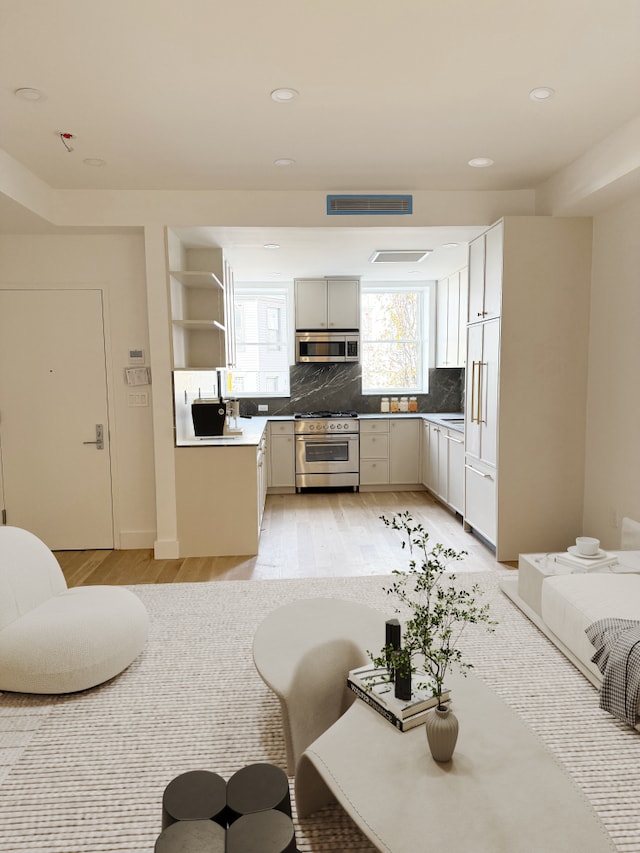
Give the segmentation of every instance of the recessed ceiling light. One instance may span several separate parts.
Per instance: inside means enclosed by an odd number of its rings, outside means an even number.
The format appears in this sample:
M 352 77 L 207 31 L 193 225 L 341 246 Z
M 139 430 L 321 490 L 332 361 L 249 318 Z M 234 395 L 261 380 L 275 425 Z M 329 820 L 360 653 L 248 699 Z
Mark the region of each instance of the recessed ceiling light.
M 450 242 L 448 243 L 442 244 L 442 248 L 447 249 L 457 248 L 460 244 L 456 242 Z
M 279 88 L 271 91 L 271 97 L 275 102 L 282 103 L 288 103 L 295 99 L 299 95 L 298 91 L 292 88 Z
M 279 158 L 274 161 L 274 164 L 279 167 L 289 167 L 295 165 L 296 160 L 289 158 Z
M 83 163 L 88 166 L 97 168 L 102 167 L 106 165 L 106 161 L 101 158 L 84 158 Z
M 486 157 L 476 157 L 468 161 L 468 165 L 477 168 L 483 168 L 491 166 L 494 164 L 494 160 L 490 158 Z
M 555 90 L 549 87 L 538 87 L 531 90 L 529 94 L 530 99 L 534 101 L 543 101 L 548 100 L 554 96 Z
M 15 90 L 14 92 L 15 96 L 28 101 L 38 101 L 44 99 L 44 94 L 40 90 L 33 88 L 26 87 L 22 87 Z
M 280 248 L 280 244 L 274 243 L 267 243 L 263 245 L 265 249 L 270 249 L 274 250 Z

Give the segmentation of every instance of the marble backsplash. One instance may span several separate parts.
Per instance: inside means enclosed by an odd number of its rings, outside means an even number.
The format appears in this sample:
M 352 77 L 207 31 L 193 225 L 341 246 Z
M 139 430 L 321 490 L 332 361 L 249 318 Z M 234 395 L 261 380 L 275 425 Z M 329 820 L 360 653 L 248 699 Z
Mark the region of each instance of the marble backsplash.
M 264 414 L 258 411 L 258 404 L 267 404 L 269 415 L 291 415 L 297 412 L 328 411 L 345 411 L 354 410 L 362 414 L 370 414 L 380 412 L 381 395 L 362 395 L 361 390 L 361 364 L 336 364 L 293 364 L 290 369 L 290 397 L 261 398 L 257 399 L 245 398 L 240 399 L 241 414 L 251 415 Z M 418 411 L 423 413 L 456 412 L 463 410 L 464 368 L 433 368 L 429 374 L 429 393 L 416 395 L 418 403 Z

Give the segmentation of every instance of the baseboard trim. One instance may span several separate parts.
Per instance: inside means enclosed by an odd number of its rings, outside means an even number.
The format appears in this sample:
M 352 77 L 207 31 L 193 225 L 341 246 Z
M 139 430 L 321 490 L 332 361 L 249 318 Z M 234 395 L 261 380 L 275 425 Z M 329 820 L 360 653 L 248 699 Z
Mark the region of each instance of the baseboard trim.
M 120 549 L 125 550 L 132 550 L 153 548 L 156 535 L 156 530 L 121 530 L 119 534 Z
M 155 559 L 180 559 L 180 544 L 178 540 L 156 540 L 154 544 L 154 555 Z

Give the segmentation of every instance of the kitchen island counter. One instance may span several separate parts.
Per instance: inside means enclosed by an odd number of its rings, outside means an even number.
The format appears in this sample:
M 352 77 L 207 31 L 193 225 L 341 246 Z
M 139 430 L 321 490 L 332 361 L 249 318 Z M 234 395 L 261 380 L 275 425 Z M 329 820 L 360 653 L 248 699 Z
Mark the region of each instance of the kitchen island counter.
M 258 417 L 244 418 L 240 417 L 238 421 L 238 427 L 242 430 L 242 434 L 217 436 L 198 438 L 191 436 L 184 438 L 177 438 L 176 447 L 209 447 L 258 446 L 263 435 L 268 421 L 268 417 Z

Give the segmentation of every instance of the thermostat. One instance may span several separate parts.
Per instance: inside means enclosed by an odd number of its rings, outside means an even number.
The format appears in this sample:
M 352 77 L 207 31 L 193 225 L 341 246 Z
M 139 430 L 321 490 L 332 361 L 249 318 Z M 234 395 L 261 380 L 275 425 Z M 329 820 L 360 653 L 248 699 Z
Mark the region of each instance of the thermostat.
M 144 349 L 130 349 L 128 352 L 128 356 L 129 364 L 134 365 L 145 365 L 145 353 Z

